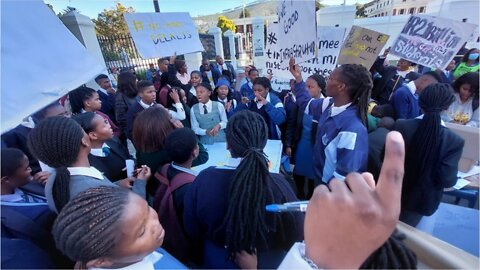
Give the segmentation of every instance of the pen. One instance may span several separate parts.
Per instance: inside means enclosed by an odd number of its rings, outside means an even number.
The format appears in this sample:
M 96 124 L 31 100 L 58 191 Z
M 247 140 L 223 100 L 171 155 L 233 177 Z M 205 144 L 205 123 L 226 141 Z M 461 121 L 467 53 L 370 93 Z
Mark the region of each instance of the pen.
M 295 202 L 280 204 L 271 204 L 266 206 L 266 211 L 271 212 L 305 212 L 307 208 L 308 204 L 308 201 L 298 201 L 300 202 Z

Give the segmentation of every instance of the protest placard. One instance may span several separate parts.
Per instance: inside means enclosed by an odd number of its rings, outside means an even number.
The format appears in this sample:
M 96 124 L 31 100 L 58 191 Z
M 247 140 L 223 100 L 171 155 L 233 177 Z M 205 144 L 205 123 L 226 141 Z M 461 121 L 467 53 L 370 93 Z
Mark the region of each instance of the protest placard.
M 339 52 L 342 45 L 345 32 L 345 28 L 333 27 L 317 27 L 317 33 L 318 57 L 301 64 L 303 77 L 306 78 L 310 75 L 317 73 L 327 78 L 334 68 L 335 68 Z M 266 53 L 265 62 L 265 69 L 266 73 L 274 76 L 277 80 L 281 81 L 282 87 L 288 84 L 289 79 L 293 78 L 287 67 L 281 67 L 280 62 L 281 60 L 280 49 L 275 38 L 276 34 L 275 34 L 279 26 L 277 23 L 271 23 L 268 28 L 267 33 Z
M 445 69 L 462 46 L 472 34 L 478 26 L 476 25 L 444 18 L 440 18 L 426 15 L 412 15 L 407 22 L 399 35 L 393 44 L 390 53 L 418 64 L 431 68 Z
M 200 41 L 197 29 L 189 14 L 185 12 L 176 12 L 174 13 L 128 13 L 124 14 L 125 19 L 137 49 L 143 58 L 154 58 L 170 56 L 176 53 L 177 55 L 195 52 L 203 51 L 204 49 Z
M 389 37 L 388 35 L 354 25 L 351 29 L 344 42 L 339 55 L 338 64 L 360 64 L 369 69 L 371 67 L 387 41 Z
M 279 29 L 276 34 L 277 44 L 279 52 L 279 63 L 280 67 L 287 67 L 291 57 L 294 57 L 297 63 L 303 63 L 315 57 L 316 27 L 315 0 L 302 1 L 284 0 L 278 2 L 277 11 Z M 267 40 L 274 37 L 267 36 Z

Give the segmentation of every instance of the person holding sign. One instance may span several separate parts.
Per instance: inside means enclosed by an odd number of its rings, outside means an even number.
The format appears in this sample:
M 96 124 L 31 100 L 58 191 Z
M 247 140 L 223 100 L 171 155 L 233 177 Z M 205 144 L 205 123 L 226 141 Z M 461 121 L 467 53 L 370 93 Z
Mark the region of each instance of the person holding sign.
M 226 142 L 224 129 L 225 129 L 228 121 L 227 118 L 225 108 L 220 102 L 210 100 L 210 97 L 212 90 L 209 83 L 202 83 L 196 87 L 196 96 L 199 102 L 193 106 L 190 113 L 191 121 L 191 127 L 196 134 L 200 136 L 200 142 L 203 144 L 212 144 L 216 142 Z
M 479 57 L 479 50 L 475 48 L 473 48 L 468 51 L 464 56 L 462 60 L 456 68 L 454 72 L 454 78 L 456 79 L 463 75 L 464 74 L 470 72 L 477 72 L 480 70 Z
M 300 66 L 295 65 L 295 59 L 290 58 L 290 70 L 296 81 L 295 87 L 296 103 L 301 107 L 307 107 L 314 121 L 318 121 L 318 126 L 315 143 L 313 147 L 313 159 L 316 184 L 328 184 L 334 177 L 343 181 L 349 172 L 362 172 L 366 170 L 368 158 L 367 111 L 371 90 L 373 85 L 370 73 L 365 67 L 357 64 L 345 64 L 334 70 L 328 79 L 326 86 L 326 94 L 330 97 L 312 100 L 303 81 Z

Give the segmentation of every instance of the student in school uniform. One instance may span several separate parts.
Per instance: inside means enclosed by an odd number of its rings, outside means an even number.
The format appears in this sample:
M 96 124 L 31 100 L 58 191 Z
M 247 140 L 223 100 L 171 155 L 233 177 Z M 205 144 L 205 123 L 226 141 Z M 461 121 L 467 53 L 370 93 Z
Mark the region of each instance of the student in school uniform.
M 153 207 L 158 212 L 160 223 L 164 226 L 166 233 L 165 241 L 163 247 L 178 259 L 187 264 L 192 259 L 192 246 L 184 231 L 183 226 L 184 198 L 189 186 L 194 180 L 198 173 L 191 169 L 193 161 L 199 154 L 198 138 L 194 132 L 189 128 L 179 128 L 170 133 L 165 142 L 167 153 L 173 161 L 171 163 L 163 165 L 154 176 L 160 180 L 160 186 L 156 192 Z
M 252 100 L 255 98 L 254 92 L 253 89 L 253 84 L 254 80 L 258 77 L 258 70 L 257 70 L 253 68 L 251 70 L 250 68 L 247 74 L 247 81 L 242 85 L 240 89 L 240 93 L 241 97 L 247 97 Z
M 204 251 L 197 250 L 203 258 L 202 268 L 235 268 L 239 266 L 234 261 L 241 252 L 256 253 L 258 257 L 258 269 L 268 269 L 277 268 L 286 253 L 293 243 L 302 239 L 303 229 L 303 214 L 299 212 L 278 215 L 266 214 L 265 205 L 272 203 L 280 203 L 297 201 L 292 188 L 282 175 L 269 173 L 267 160 L 264 155 L 263 150 L 267 142 L 268 128 L 262 117 L 258 114 L 245 110 L 237 113 L 228 122 L 226 131 L 227 142 L 232 159 L 228 165 L 220 167 L 211 167 L 201 171 L 186 193 L 184 201 L 184 226 L 186 232 L 193 242 L 198 242 L 204 247 Z
M 91 143 L 88 135 L 85 133 L 80 125 L 72 119 L 57 116 L 45 120 L 39 123 L 30 133 L 28 137 L 28 145 L 34 155 L 42 162 L 54 169 L 45 187 L 45 194 L 47 198 L 47 202 L 50 209 L 58 213 L 69 201 L 83 191 L 92 187 L 105 186 L 112 186 L 118 188 L 119 186 L 114 184 L 95 168 L 91 167 L 88 159 L 91 149 Z M 143 167 L 137 171 L 137 179 L 146 179 L 151 175 L 149 167 Z M 139 184 L 136 192 L 145 197 L 145 187 L 146 181 L 134 181 Z
M 203 80 L 200 72 L 196 70 L 195 70 L 191 72 L 190 79 L 190 83 L 191 87 L 186 91 L 187 103 L 186 103 L 191 109 L 197 102 L 198 104 L 198 100 L 196 96 L 196 92 L 195 88 L 203 82 Z
M 156 92 L 152 82 L 144 80 L 137 83 L 137 87 L 138 91 L 138 95 L 140 99 L 131 106 L 128 110 L 126 114 L 126 128 L 127 136 L 131 141 L 132 137 L 133 124 L 137 115 L 144 110 L 151 107 L 155 104 L 156 96 Z
M 111 127 L 99 115 L 88 112 L 80 115 L 75 115 L 72 119 L 76 121 L 83 129 L 90 139 L 91 145 L 91 149 L 88 158 L 91 165 L 104 174 L 104 176 L 113 182 L 122 181 L 120 183 L 124 186 L 129 186 L 136 180 L 132 177 L 127 179 L 126 162 L 127 159 L 133 159 L 124 146 L 114 137 L 113 138 Z
M 111 82 L 108 76 L 104 74 L 100 74 L 95 78 L 95 82 L 101 87 L 97 91 L 102 104 L 100 111 L 104 113 L 114 122 L 116 121 L 115 116 L 115 95 L 116 91 L 112 86 Z
M 228 80 L 225 78 L 221 77 L 218 81 L 216 85 L 215 91 L 213 95 L 212 100 L 217 101 L 223 104 L 224 105 L 227 116 L 227 118 L 230 118 L 235 112 L 236 107 L 237 109 L 237 102 L 238 101 L 233 98 L 233 92 L 231 88 L 230 89 L 230 84 Z
M 110 126 L 111 126 L 115 136 L 120 136 L 120 131 L 119 129 L 108 116 L 100 111 L 102 105 L 102 101 L 100 100 L 98 92 L 93 89 L 86 87 L 82 86 L 78 88 L 69 92 L 68 96 L 71 109 L 73 115 L 82 113 L 87 112 L 93 112 L 102 116 L 105 120 L 109 122 Z
M 216 142 L 224 142 L 226 141 L 224 128 L 225 129 L 228 121 L 224 106 L 219 102 L 210 100 L 212 90 L 209 83 L 203 83 L 196 87 L 196 95 L 199 102 L 192 107 L 191 112 L 191 123 L 192 129 L 200 138 L 200 142 L 203 144 L 212 144 Z
M 72 260 L 76 262 L 76 268 L 85 269 L 188 269 L 167 252 L 160 248 L 165 236 L 165 232 L 158 219 L 156 212 L 149 206 L 145 200 L 128 190 L 109 187 L 99 187 L 89 189 L 81 193 L 65 206 L 55 221 L 52 232 L 57 247 Z
M 190 127 L 190 122 L 188 118 L 187 120 L 187 115 L 189 118 L 189 112 L 190 108 L 185 104 L 184 103 L 180 96 L 180 91 L 184 91 L 183 89 L 176 87 L 174 87 L 170 89 L 169 88 L 168 93 L 167 100 L 165 108 L 167 109 L 172 119 L 178 120 L 182 123 L 184 127 Z
M 275 95 L 270 93 L 271 88 L 270 79 L 263 77 L 257 77 L 253 83 L 253 88 L 255 97 L 252 101 L 248 98 L 242 97 L 242 104 L 239 105 L 239 110 L 247 108 L 246 109 L 260 114 L 267 124 L 268 128 L 268 139 L 279 140 L 281 139 L 281 134 L 279 126 L 286 121 L 286 112 L 280 99 Z
M 311 101 L 302 78 L 300 66 L 296 65 L 292 57 L 290 63 L 290 70 L 296 81 L 295 89 L 296 97 L 296 103 L 301 107 L 307 107 L 314 121 L 318 121 L 315 143 L 313 147 L 313 160 L 316 184 L 327 184 L 334 178 L 343 180 L 349 172 L 363 172 L 367 169 L 368 153 L 367 118 L 367 112 L 372 84 L 371 75 L 367 69 L 361 65 L 351 64 L 342 65 L 331 73 L 326 84 L 326 93 L 329 98 L 315 100 Z

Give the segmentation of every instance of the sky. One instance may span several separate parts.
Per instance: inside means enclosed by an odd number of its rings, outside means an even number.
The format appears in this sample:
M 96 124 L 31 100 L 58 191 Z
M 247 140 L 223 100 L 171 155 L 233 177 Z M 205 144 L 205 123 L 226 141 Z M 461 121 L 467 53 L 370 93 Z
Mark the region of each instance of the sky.
M 192 17 L 203 15 L 207 15 L 221 12 L 226 9 L 234 8 L 254 1 L 252 0 L 159 0 L 159 4 L 161 12 L 189 12 Z M 97 17 L 104 9 L 110 9 L 115 7 L 117 0 L 44 0 L 44 2 L 52 5 L 56 13 L 60 12 L 68 6 L 75 7 L 82 14 L 88 16 L 93 19 Z M 153 0 L 121 0 L 121 4 L 127 7 L 131 6 L 138 12 L 154 12 Z M 328 5 L 335 5 L 342 4 L 343 0 L 323 0 L 322 3 Z M 347 5 L 356 3 L 357 2 L 364 3 L 368 2 L 368 0 L 346 0 Z

